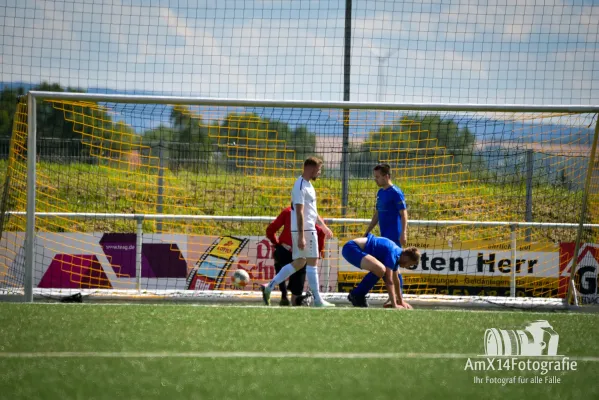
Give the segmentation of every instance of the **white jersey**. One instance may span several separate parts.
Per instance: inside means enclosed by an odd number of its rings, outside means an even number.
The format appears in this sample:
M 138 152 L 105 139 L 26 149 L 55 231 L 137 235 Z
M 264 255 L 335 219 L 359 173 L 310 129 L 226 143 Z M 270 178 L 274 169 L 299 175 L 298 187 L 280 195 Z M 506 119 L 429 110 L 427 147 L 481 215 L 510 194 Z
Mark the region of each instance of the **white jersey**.
M 295 183 L 292 190 L 292 201 L 291 224 L 291 232 L 298 232 L 297 217 L 295 207 L 296 204 L 302 204 L 304 207 L 303 215 L 304 217 L 304 221 L 303 225 L 304 231 L 314 231 L 318 214 L 316 202 L 316 192 L 311 182 L 304 179 L 300 176 Z

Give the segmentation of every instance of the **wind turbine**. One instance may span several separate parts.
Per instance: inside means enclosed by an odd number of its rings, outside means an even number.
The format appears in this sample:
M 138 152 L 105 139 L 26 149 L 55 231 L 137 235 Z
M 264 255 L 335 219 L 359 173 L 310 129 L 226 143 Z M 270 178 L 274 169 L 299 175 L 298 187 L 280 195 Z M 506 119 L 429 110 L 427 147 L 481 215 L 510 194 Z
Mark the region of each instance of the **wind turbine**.
M 386 73 L 384 68 L 388 61 L 391 56 L 395 55 L 398 51 L 398 49 L 390 49 L 384 52 L 381 51 L 374 48 L 370 48 L 370 52 L 377 58 L 377 101 L 382 103 L 384 95 L 383 91 L 386 87 Z

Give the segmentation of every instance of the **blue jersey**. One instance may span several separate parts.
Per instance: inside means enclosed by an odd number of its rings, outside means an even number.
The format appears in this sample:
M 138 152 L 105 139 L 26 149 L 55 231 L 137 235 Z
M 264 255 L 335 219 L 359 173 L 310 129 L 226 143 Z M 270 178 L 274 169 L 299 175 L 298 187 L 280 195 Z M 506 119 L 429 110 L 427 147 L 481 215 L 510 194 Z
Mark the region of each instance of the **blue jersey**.
M 386 189 L 381 188 L 377 193 L 376 209 L 378 213 L 380 233 L 382 237 L 387 238 L 391 240 L 398 245 L 402 230 L 400 211 L 407 208 L 403 192 L 397 186 L 393 185 Z
M 374 257 L 379 261 L 387 268 L 388 268 L 396 272 L 399 266 L 398 263 L 403 250 L 396 244 L 388 238 L 378 237 L 368 233 L 366 245 L 364 249 L 364 252 Z

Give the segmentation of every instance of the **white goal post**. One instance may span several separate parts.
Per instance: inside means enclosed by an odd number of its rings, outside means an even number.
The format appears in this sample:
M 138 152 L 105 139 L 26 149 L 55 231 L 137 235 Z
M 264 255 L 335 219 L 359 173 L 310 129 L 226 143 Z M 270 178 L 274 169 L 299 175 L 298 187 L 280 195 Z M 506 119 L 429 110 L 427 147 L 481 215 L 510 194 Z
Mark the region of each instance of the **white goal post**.
M 548 242 L 541 232 L 555 230 L 552 234 L 557 247 L 562 240 L 559 235 L 564 234 L 563 242 L 573 242 L 574 249 L 573 254 L 578 254 L 587 241 L 596 237 L 599 226 L 589 215 L 588 205 L 596 201 L 597 191 L 593 185 L 594 171 L 598 170 L 596 149 L 599 133 L 599 124 L 593 120 L 599 111 L 599 106 L 573 105 L 497 105 L 386 103 L 381 102 L 289 101 L 199 98 L 181 97 L 42 92 L 32 91 L 26 96 L 27 121 L 21 121 L 26 127 L 26 151 L 20 154 L 26 162 L 26 209 L 19 209 L 21 202 L 12 202 L 17 208 L 3 208 L 3 219 L 18 218 L 24 222 L 24 257 L 22 282 L 7 284 L 0 288 L 3 293 L 24 293 L 24 301 L 33 301 L 34 296 L 61 295 L 77 292 L 100 298 L 138 298 L 141 294 L 164 299 L 223 301 L 260 301 L 257 292 L 194 289 L 190 290 L 170 289 L 159 285 L 155 287 L 142 287 L 148 278 L 142 275 L 142 247 L 144 243 L 144 222 L 153 221 L 193 224 L 205 224 L 206 231 L 221 221 L 242 226 L 246 224 L 260 224 L 265 226 L 273 220 L 274 215 L 264 215 L 251 208 L 252 215 L 201 214 L 201 204 L 192 214 L 183 212 L 193 206 L 185 205 L 174 214 L 166 213 L 159 214 L 143 212 L 138 213 L 108 212 L 71 211 L 67 200 L 64 207 L 51 211 L 50 199 L 60 199 L 61 192 L 54 182 L 48 184 L 49 189 L 39 186 L 42 179 L 54 179 L 55 175 L 68 175 L 49 162 L 41 177 L 38 173 L 41 163 L 45 163 L 36 147 L 39 142 L 37 121 L 40 104 L 47 104 L 65 115 L 65 119 L 77 127 L 81 126 L 82 140 L 92 144 L 87 154 L 97 155 L 104 160 L 108 159 L 105 164 L 97 163 L 110 174 L 118 170 L 127 170 L 117 179 L 123 182 L 125 175 L 134 181 L 144 175 L 161 182 L 167 169 L 162 163 L 157 168 L 151 161 L 144 167 L 143 150 L 138 151 L 142 156 L 141 167 L 138 161 L 125 161 L 124 153 L 131 152 L 136 140 L 142 143 L 144 135 L 140 132 L 146 121 L 161 122 L 172 109 L 180 106 L 195 107 L 184 109 L 193 124 L 200 127 L 200 135 L 206 135 L 208 145 L 215 149 L 210 157 L 212 163 L 230 154 L 232 146 L 236 146 L 235 156 L 225 161 L 237 168 L 230 176 L 239 180 L 246 176 L 264 178 L 264 190 L 271 189 L 269 181 L 274 175 L 267 171 L 289 162 L 276 151 L 270 160 L 267 149 L 270 144 L 281 142 L 281 129 L 275 127 L 273 114 L 292 127 L 303 125 L 315 131 L 313 135 L 325 142 L 339 135 L 341 148 L 333 146 L 317 149 L 327 157 L 333 153 L 341 153 L 337 168 L 339 176 L 327 189 L 330 193 L 340 185 L 340 195 L 333 194 L 331 199 L 338 199 L 340 204 L 330 207 L 337 207 L 339 217 L 324 218 L 326 222 L 338 228 L 342 238 L 336 245 L 330 262 L 335 263 L 337 273 L 350 275 L 358 272 L 345 269 L 339 249 L 354 227 L 358 231 L 363 230 L 370 220 L 367 216 L 373 204 L 363 201 L 363 209 L 353 212 L 350 192 L 363 194 L 362 182 L 368 179 L 358 180 L 352 166 L 360 164 L 350 158 L 352 152 L 375 155 L 367 160 L 376 159 L 410 171 L 421 170 L 427 172 L 410 172 L 409 177 L 436 192 L 444 195 L 451 190 L 456 190 L 456 206 L 452 197 L 431 208 L 439 209 L 435 214 L 426 210 L 426 205 L 434 202 L 420 201 L 421 215 L 443 216 L 451 206 L 451 214 L 457 219 L 410 219 L 408 227 L 417 229 L 422 240 L 426 240 L 429 230 L 444 230 L 437 234 L 439 244 L 426 242 L 424 249 L 430 249 L 431 254 L 438 254 L 437 261 L 430 264 L 428 269 L 419 273 L 446 275 L 445 286 L 451 286 L 450 281 L 455 278 L 451 273 L 468 275 L 468 266 L 455 271 L 447 266 L 443 254 L 450 256 L 455 252 L 454 262 L 458 258 L 468 264 L 466 257 L 471 257 L 473 266 L 478 255 L 478 280 L 492 283 L 499 268 L 500 277 L 509 280 L 508 295 L 499 296 L 489 295 L 454 295 L 434 292 L 432 283 L 424 278 L 416 294 L 407 293 L 406 298 L 418 304 L 497 305 L 515 307 L 541 307 L 560 308 L 579 303 L 580 295 L 574 295 L 579 278 L 575 278 L 579 257 L 572 257 L 565 273 L 562 267 L 560 256 L 562 249 L 555 248 L 550 259 L 549 250 L 530 250 L 542 256 L 536 266 L 544 272 L 527 277 L 519 276 L 520 270 L 519 248 L 537 241 Z M 56 217 L 64 221 L 86 220 L 102 226 L 101 220 L 120 221 L 133 221 L 135 236 L 135 280 L 131 287 L 120 289 L 99 287 L 95 288 L 40 288 L 39 266 L 35 263 L 47 258 L 59 253 L 68 247 L 73 247 L 72 243 L 58 245 L 62 249 L 41 254 L 37 237 L 41 231 L 37 222 L 40 217 L 46 221 Z M 569 215 L 566 223 L 559 215 L 552 220 L 541 221 L 532 218 L 533 189 L 535 195 L 541 197 L 554 196 L 555 202 L 563 200 L 563 204 L 553 204 L 559 209 L 565 206 L 569 192 L 578 205 L 574 207 L 578 215 Z M 453 144 L 446 144 L 440 133 L 433 135 L 432 121 L 443 127 L 455 125 L 456 132 L 466 130 L 475 131 L 477 138 L 469 149 L 461 148 L 459 152 L 453 150 Z M 487 276 L 485 272 L 491 261 L 484 246 L 493 240 L 503 243 L 497 249 L 509 253 L 504 264 L 493 262 L 492 274 Z M 487 220 L 489 212 L 484 202 L 491 204 L 491 208 L 506 209 L 511 205 L 521 213 L 522 218 L 499 221 Z M 100 125 L 91 120 L 98 117 L 105 125 L 109 118 L 105 116 L 110 115 L 111 121 L 121 120 L 123 125 L 131 126 L 125 137 L 124 128 L 120 131 L 115 124 L 98 134 Z M 591 139 L 583 145 L 582 154 L 571 155 L 579 142 L 580 132 L 587 133 L 589 121 L 594 124 Z M 553 163 L 562 163 L 569 187 L 561 181 L 560 186 L 554 182 L 554 171 L 548 171 Z M 231 125 L 225 125 L 224 121 L 232 116 L 245 119 L 244 115 L 251 115 L 253 125 L 236 125 L 235 137 Z M 460 211 L 460 198 L 475 203 L 477 196 L 480 200 L 482 211 Z M 320 133 L 318 129 L 327 130 L 326 126 L 338 113 L 343 112 L 340 124 L 344 129 L 337 131 Z M 92 180 L 100 176 L 105 179 L 103 174 L 91 168 L 78 170 L 83 180 Z M 331 291 L 325 288 L 325 298 L 337 302 L 346 302 L 346 295 L 335 290 Z M 161 208 L 164 200 L 160 192 L 156 199 L 144 200 L 137 203 L 155 206 L 158 200 Z M 156 109 L 149 111 L 143 105 L 165 105 L 170 108 L 158 115 Z M 517 287 L 521 284 L 531 285 L 524 297 L 516 297 Z M 549 294 L 562 290 L 563 278 L 567 278 L 567 295 L 559 297 Z M 245 147 L 241 156 L 241 148 L 231 137 L 240 141 L 240 130 L 244 130 Z M 8 191 L 16 179 L 23 179 L 23 174 L 14 173 L 4 189 Z M 80 240 L 80 248 L 73 249 L 74 255 L 94 246 Z M 360 137 L 359 151 L 350 149 L 352 141 L 350 136 Z M 469 233 L 456 234 L 457 239 L 446 232 L 461 228 L 470 229 Z M 536 162 L 544 164 L 548 172 L 535 175 Z M 386 296 L 382 294 L 373 294 L 370 299 L 374 303 L 382 303 Z M 557 129 L 557 134 L 536 143 L 533 136 L 553 134 Z M 41 208 L 36 201 L 42 192 L 46 196 L 48 191 L 54 191 L 49 197 L 43 199 Z M 218 184 L 206 183 L 205 191 L 216 190 Z M 494 183 L 498 187 L 497 192 L 484 197 Z M 56 227 L 56 235 L 66 234 L 63 225 Z M 509 189 L 501 189 L 500 178 L 509 183 Z M 3 241 L 7 241 L 8 225 L 4 223 Z M 97 262 L 112 264 L 112 255 Z M 531 295 L 535 284 L 538 292 L 544 291 L 542 296 Z M 512 153 L 518 153 L 516 166 L 512 165 Z M 321 110 L 306 113 L 309 117 L 302 116 L 300 110 Z M 7 253 L 18 254 L 15 249 L 2 253 L 7 260 Z M 44 243 L 50 243 L 57 240 L 58 236 L 53 236 Z M 369 196 L 374 196 L 373 186 L 368 186 Z M 283 151 L 289 151 L 290 143 L 288 138 Z M 568 175 L 568 168 L 574 168 L 577 174 Z M 532 155 L 527 161 L 526 156 L 520 157 L 519 153 Z M 408 205 L 411 194 L 405 189 Z M 505 203 L 496 199 L 505 194 Z M 95 118 L 97 109 L 104 114 Z M 260 167 L 265 171 L 261 176 L 257 171 Z M 82 186 L 80 192 L 93 189 Z M 458 286 L 463 284 L 462 275 L 458 280 Z M 149 187 L 159 186 L 163 183 L 152 183 Z M 398 135 L 405 135 L 405 139 L 397 140 Z M 18 152 L 13 152 L 11 157 L 19 157 Z M 10 159 L 17 165 L 22 160 Z M 247 236 L 256 236 L 253 229 Z M 485 228 L 500 228 L 493 232 Z M 412 276 L 413 271 L 407 271 L 406 276 Z M 469 204 L 464 208 L 471 210 L 473 206 Z M 278 135 L 272 140 L 268 134 Z M 196 185 L 203 177 L 196 177 Z M 470 251 L 473 256 L 462 256 Z M 405 141 L 407 145 L 394 145 Z M 326 270 L 326 280 L 331 275 Z M 83 177 L 83 170 L 90 175 Z M 86 111 L 85 107 L 90 107 L 93 111 Z M 475 162 L 474 151 L 479 159 Z M 105 155 L 112 152 L 118 156 Z M 261 155 L 252 155 L 254 150 Z M 91 237 L 99 232 L 90 232 Z M 8 272 L 10 267 L 6 264 L 5 268 Z M 462 156 L 467 149 L 467 157 Z M 271 110 L 284 110 L 277 113 Z M 364 139 L 365 134 L 362 129 L 369 135 Z M 560 140 L 560 128 L 563 135 Z M 485 162 L 483 173 L 481 166 Z M 147 168 L 142 174 L 141 168 Z M 15 130 L 20 130 L 15 123 Z M 146 158 L 151 159 L 155 153 Z M 196 229 L 195 225 L 188 229 Z M 78 231 L 74 227 L 73 234 Z M 585 155 L 586 148 L 590 151 Z M 110 157 L 114 158 L 112 165 Z M 501 156 L 505 162 L 501 163 Z

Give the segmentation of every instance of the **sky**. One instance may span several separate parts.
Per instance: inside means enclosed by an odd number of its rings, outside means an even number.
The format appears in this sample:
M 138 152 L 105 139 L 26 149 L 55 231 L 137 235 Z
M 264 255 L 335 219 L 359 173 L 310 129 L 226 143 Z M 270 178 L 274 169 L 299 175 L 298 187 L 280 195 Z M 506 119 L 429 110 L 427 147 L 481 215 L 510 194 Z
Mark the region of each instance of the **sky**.
M 47 81 L 86 89 L 117 90 L 132 94 L 151 93 L 181 96 L 289 100 L 343 100 L 343 84 L 345 1 L 323 0 L 260 1 L 240 0 L 199 1 L 191 0 L 98 0 L 88 1 L 0 0 L 0 81 L 32 83 Z M 352 0 L 351 100 L 423 103 L 535 104 L 599 104 L 599 1 L 519 0 L 396 0 Z

